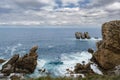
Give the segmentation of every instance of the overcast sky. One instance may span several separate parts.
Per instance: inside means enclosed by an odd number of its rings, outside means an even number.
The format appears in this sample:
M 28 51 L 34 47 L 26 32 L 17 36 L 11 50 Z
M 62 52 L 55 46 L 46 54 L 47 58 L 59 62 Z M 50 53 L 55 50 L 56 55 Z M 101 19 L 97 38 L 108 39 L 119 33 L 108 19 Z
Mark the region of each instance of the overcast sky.
M 120 0 L 0 0 L 0 25 L 32 25 L 49 26 L 70 26 L 87 26 L 85 27 L 91 26 L 96 27 L 107 21 L 115 20 L 119 20 L 120 18 Z

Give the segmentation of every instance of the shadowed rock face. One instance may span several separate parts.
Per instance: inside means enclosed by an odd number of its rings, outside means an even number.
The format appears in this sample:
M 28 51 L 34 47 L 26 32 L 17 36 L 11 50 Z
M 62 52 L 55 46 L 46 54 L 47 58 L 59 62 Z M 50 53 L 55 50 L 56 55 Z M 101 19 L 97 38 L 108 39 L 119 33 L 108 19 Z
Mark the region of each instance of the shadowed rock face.
M 12 73 L 23 73 L 28 74 L 33 73 L 36 67 L 37 63 L 37 59 L 38 55 L 37 55 L 36 51 L 38 48 L 38 46 L 35 46 L 30 50 L 29 54 L 24 55 L 23 57 L 19 57 L 19 55 L 17 54 L 12 57 L 7 63 L 2 66 L 2 67 L 1 73 L 5 73 L 3 74 L 7 76 L 10 75 Z
M 98 50 L 96 51 L 94 56 L 97 62 L 100 66 L 102 69 L 107 71 L 112 69 L 116 66 L 120 65 L 120 20 L 116 21 L 113 21 L 105 23 L 102 25 L 102 32 L 103 40 L 97 43 L 97 46 Z

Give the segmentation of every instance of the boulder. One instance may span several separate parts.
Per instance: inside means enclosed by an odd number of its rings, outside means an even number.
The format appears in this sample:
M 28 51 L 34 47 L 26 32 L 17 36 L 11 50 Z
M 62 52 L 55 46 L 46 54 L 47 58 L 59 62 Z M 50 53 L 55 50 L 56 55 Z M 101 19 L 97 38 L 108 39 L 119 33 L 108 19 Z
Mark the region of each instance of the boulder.
M 96 51 L 94 56 L 97 62 L 103 71 L 106 73 L 111 70 L 115 68 L 115 66 L 116 66 L 120 65 L 120 20 L 116 21 L 113 21 L 107 22 L 102 25 L 102 32 L 103 40 L 97 43 L 97 51 Z
M 91 48 L 89 48 L 88 51 L 89 53 L 93 54 L 94 52 L 95 51 Z
M 0 59 L 0 64 L 4 63 L 6 60 L 2 59 Z
M 36 50 L 37 52 L 38 46 L 34 46 L 30 51 L 29 54 L 24 55 L 23 57 L 19 57 L 19 55 L 17 54 L 12 57 L 7 63 L 2 66 L 2 67 L 1 73 L 5 73 L 3 74 L 7 76 L 10 75 L 10 73 L 23 73 L 28 74 L 33 73 L 36 67 L 37 63 L 37 58 L 38 56 Z

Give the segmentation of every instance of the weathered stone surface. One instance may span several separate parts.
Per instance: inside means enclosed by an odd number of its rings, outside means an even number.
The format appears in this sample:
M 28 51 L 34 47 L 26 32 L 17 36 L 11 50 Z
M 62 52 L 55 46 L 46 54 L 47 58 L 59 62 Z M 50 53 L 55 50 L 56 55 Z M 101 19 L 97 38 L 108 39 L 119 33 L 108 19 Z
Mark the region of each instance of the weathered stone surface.
M 103 24 L 102 27 L 102 32 L 103 40 L 97 43 L 97 46 L 98 50 L 96 51 L 94 56 L 96 60 L 99 65 L 103 70 L 108 71 L 114 68 L 115 66 L 120 65 L 120 20 L 116 21 L 111 21 Z
M 23 57 L 19 57 L 19 55 L 17 54 L 12 57 L 7 63 L 2 66 L 2 67 L 1 73 L 5 73 L 3 74 L 7 76 L 10 75 L 10 73 L 25 73 L 26 74 L 33 73 L 36 67 L 37 63 L 37 59 L 38 55 L 37 55 L 36 51 L 38 48 L 38 46 L 34 46 L 30 51 L 29 54 L 24 55 Z

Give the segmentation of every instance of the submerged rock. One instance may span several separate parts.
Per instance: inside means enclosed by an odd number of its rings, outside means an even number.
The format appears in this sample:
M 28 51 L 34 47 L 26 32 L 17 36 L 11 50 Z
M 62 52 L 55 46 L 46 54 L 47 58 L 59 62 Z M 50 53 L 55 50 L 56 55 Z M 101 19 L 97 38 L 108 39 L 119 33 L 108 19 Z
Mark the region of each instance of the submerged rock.
M 1 73 L 2 73 L 7 76 L 11 74 L 12 73 L 25 73 L 26 74 L 33 73 L 36 67 L 37 63 L 37 58 L 38 56 L 36 51 L 38 48 L 38 46 L 34 46 L 30 51 L 29 54 L 24 55 L 23 57 L 19 57 L 19 55 L 17 54 L 12 57 L 7 63 L 2 66 L 2 68 Z
M 115 66 L 116 66 L 120 65 L 120 20 L 116 21 L 111 21 L 103 24 L 102 27 L 102 32 L 103 40 L 97 43 L 97 46 L 98 50 L 96 51 L 94 56 L 96 60 L 99 65 L 103 70 L 104 72 L 105 70 L 105 74 L 108 70 L 109 71 L 115 68 Z

